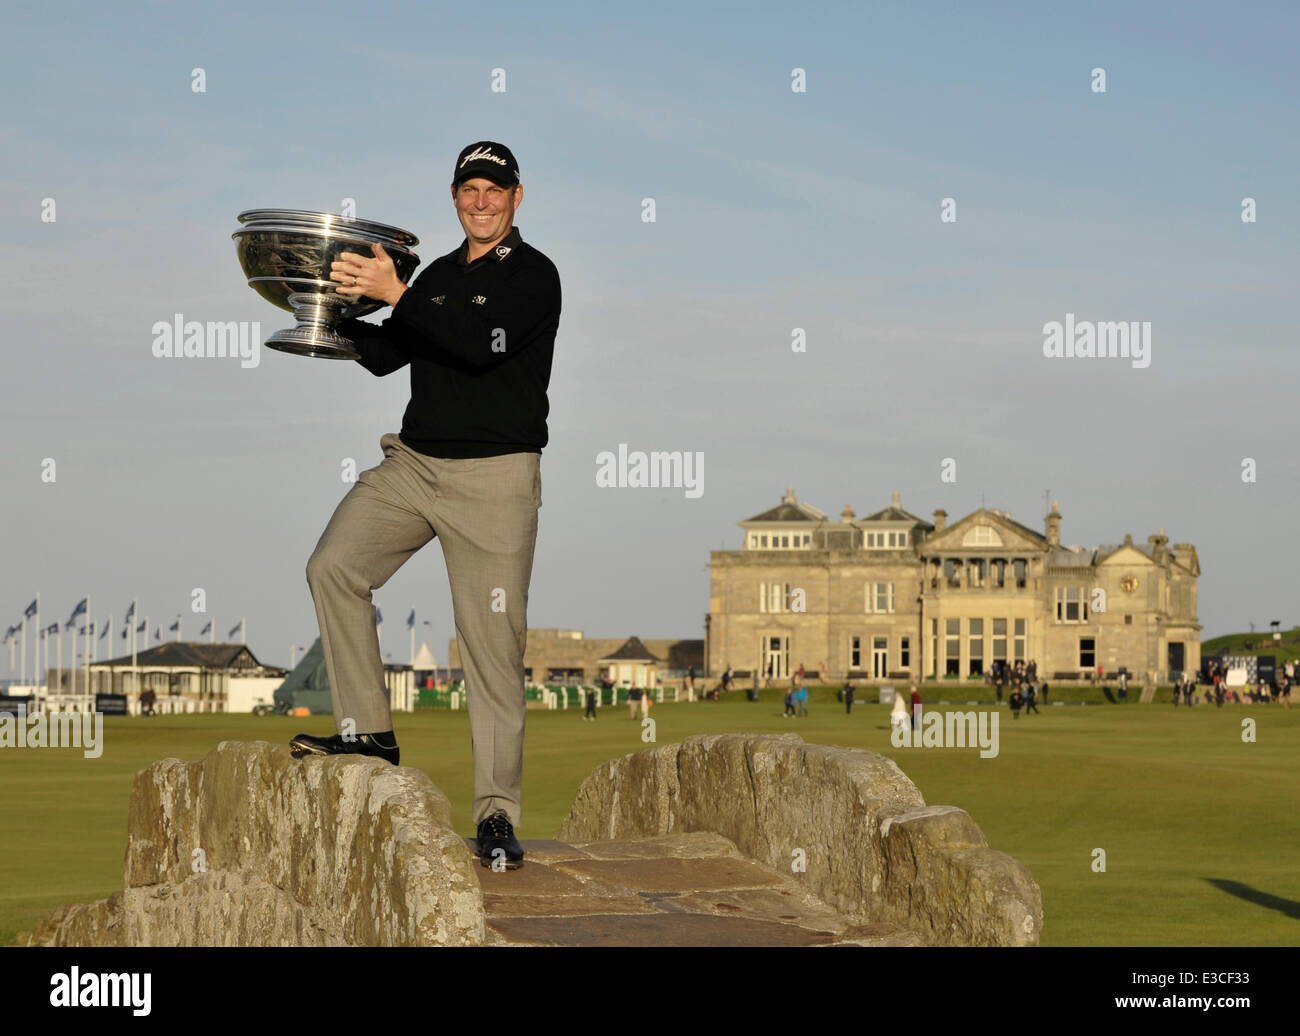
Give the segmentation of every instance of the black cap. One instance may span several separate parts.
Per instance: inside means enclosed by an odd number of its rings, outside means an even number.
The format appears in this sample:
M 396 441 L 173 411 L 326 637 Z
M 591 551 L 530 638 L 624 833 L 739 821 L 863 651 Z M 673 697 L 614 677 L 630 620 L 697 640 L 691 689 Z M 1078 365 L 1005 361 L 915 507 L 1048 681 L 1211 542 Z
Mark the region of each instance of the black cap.
M 503 186 L 513 186 L 520 183 L 518 164 L 510 150 L 503 145 L 490 141 L 480 141 L 466 147 L 459 154 L 453 176 L 453 187 L 466 179 L 483 176 Z

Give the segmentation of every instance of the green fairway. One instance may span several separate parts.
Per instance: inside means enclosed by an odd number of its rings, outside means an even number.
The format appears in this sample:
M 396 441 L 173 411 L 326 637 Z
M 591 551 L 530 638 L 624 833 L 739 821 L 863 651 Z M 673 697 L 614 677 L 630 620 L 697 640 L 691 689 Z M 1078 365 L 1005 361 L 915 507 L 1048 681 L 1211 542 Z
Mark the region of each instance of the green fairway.
M 977 749 L 893 748 L 886 706 L 859 703 L 850 718 L 828 689 L 810 690 L 809 717 L 783 720 L 780 691 L 769 691 L 755 704 L 734 691 L 728 701 L 655 705 L 658 745 L 703 732 L 798 732 L 807 742 L 866 748 L 892 757 L 918 786 L 929 804 L 953 804 L 970 812 L 993 846 L 1028 865 L 1044 892 L 1043 945 L 1296 945 L 1300 940 L 1300 872 L 1294 856 L 1300 837 L 1296 800 L 1300 713 L 1272 705 L 1177 708 L 1161 705 L 1041 706 L 1041 713 L 1013 720 L 1007 708 L 1000 709 L 1000 753 L 983 759 Z M 105 719 L 103 755 L 89 760 L 76 749 L 0 749 L 0 945 L 10 944 L 57 905 L 101 898 L 121 888 L 129 789 L 135 772 L 163 756 L 198 759 L 221 740 L 286 741 L 297 732 L 333 733 L 332 720 L 236 715 Z M 581 709 L 528 712 L 521 839 L 553 838 L 580 783 L 600 761 L 648 747 L 625 706 L 600 708 L 598 722 L 583 722 Z M 395 717 L 404 764 L 424 769 L 451 800 L 457 831 L 471 837 L 472 771 L 467 713 L 424 709 Z M 962 702 L 988 694 L 926 688 L 924 697 Z M 1242 718 L 1257 720 L 1257 743 L 1242 743 Z M 1106 850 L 1106 873 L 1093 872 L 1093 850 Z

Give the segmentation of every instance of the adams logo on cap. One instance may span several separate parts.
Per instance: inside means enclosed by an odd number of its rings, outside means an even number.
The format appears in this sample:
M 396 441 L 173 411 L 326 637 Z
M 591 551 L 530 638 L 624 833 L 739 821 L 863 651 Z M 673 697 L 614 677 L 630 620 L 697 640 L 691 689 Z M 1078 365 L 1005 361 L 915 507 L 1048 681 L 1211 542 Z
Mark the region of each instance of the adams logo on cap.
M 497 163 L 502 166 L 509 165 L 505 159 L 493 154 L 490 149 L 481 147 L 476 149 L 464 157 L 460 164 L 460 168 L 464 168 L 467 163 L 478 160 L 487 160 Z
M 479 141 L 464 148 L 458 157 L 453 177 L 453 184 L 478 176 L 486 177 L 502 184 L 512 185 L 520 183 L 518 163 L 509 149 L 499 143 L 490 141 Z

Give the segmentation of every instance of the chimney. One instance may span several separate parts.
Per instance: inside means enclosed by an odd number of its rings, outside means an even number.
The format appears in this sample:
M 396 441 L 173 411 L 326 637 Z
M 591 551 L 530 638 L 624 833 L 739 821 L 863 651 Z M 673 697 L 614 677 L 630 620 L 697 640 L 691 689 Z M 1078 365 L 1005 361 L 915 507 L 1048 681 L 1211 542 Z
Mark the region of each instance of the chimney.
M 942 509 L 937 509 L 933 512 L 934 520 L 934 533 L 936 534 L 943 531 L 946 526 L 946 511 Z
M 1059 501 L 1053 499 L 1052 506 L 1052 511 L 1045 517 L 1046 537 L 1049 545 L 1055 547 L 1060 545 L 1060 525 L 1061 517 L 1059 511 Z
M 892 496 L 891 506 L 897 509 L 901 509 L 900 498 L 900 493 L 896 490 L 894 490 Z
M 850 506 L 846 504 L 844 509 L 841 514 L 841 521 L 844 523 L 851 523 L 855 517 L 854 512 Z
M 787 487 L 786 495 L 782 499 L 782 504 L 795 504 L 797 503 L 794 492 L 792 487 Z

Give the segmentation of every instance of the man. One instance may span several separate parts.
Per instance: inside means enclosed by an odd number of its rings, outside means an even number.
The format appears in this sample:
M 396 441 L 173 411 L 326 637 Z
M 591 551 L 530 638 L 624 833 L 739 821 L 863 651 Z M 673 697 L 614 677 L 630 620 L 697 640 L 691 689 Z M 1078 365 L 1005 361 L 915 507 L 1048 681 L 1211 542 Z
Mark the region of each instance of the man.
M 383 463 L 364 472 L 336 510 L 308 563 L 307 576 L 316 607 L 339 734 L 324 738 L 300 735 L 292 740 L 294 754 L 360 753 L 400 761 L 385 688 L 370 594 L 434 536 L 440 538 L 449 576 L 457 632 L 466 677 L 474 759 L 474 816 L 482 865 L 503 857 L 508 870 L 523 866 L 523 852 L 513 832 L 520 819 L 527 603 L 541 499 L 540 452 L 547 443 L 547 394 L 561 301 L 559 275 L 549 258 L 523 241 L 513 217 L 524 196 L 516 161 L 509 148 L 484 140 L 462 150 L 455 165 L 450 194 L 466 238 L 457 249 L 431 262 L 409 286 L 401 282 L 382 246 L 372 245 L 373 257 L 345 251 L 331 268 L 340 295 L 381 299 L 394 309 L 381 326 L 348 319 L 338 329 L 356 343 L 361 365 L 378 377 L 410 364 L 411 394 L 400 433 L 382 436 Z
M 854 703 L 855 693 L 855 689 L 850 678 L 847 678 L 843 689 L 843 695 L 846 706 L 846 714 L 851 715 L 851 710 Z

